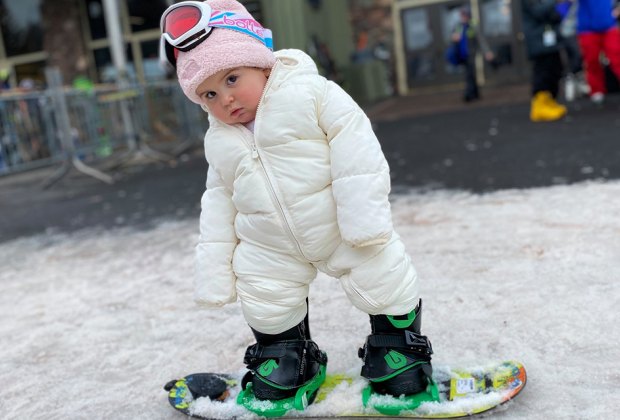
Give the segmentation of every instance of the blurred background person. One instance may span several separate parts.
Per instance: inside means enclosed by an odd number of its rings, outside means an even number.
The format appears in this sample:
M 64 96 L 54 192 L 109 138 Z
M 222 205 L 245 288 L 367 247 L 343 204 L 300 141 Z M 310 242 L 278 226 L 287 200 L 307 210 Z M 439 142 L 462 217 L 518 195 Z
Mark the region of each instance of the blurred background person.
M 465 90 L 463 96 L 464 102 L 469 102 L 480 99 L 480 95 L 476 77 L 475 57 L 478 49 L 481 49 L 487 62 L 494 60 L 494 55 L 483 35 L 477 30 L 476 25 L 472 22 L 471 9 L 467 6 L 462 6 L 459 11 L 459 22 L 452 31 L 451 38 L 452 43 L 449 60 L 453 65 L 460 65 L 464 67 L 465 83 Z
M 532 63 L 532 97 L 530 111 L 530 119 L 535 122 L 546 121 L 554 121 L 563 117 L 567 111 L 566 107 L 560 104 L 556 100 L 559 90 L 559 85 L 563 71 L 560 50 L 562 46 L 559 28 L 562 17 L 556 6 L 556 0 L 522 0 L 522 20 L 528 56 Z
M 577 25 L 578 37 L 584 61 L 587 81 L 591 89 L 590 97 L 592 101 L 599 104 L 603 102 L 607 91 L 605 80 L 605 73 L 599 57 L 603 52 L 609 62 L 609 68 L 620 81 L 620 30 L 618 26 L 617 18 L 620 13 L 620 4 L 615 0 L 579 0 L 579 5 L 577 13 Z
M 577 18 L 578 0 L 569 0 L 558 3 L 557 7 L 563 17 L 560 27 L 560 33 L 562 37 L 565 73 L 564 82 L 564 98 L 568 101 L 572 101 L 578 97 L 589 94 L 590 90 L 589 86 L 585 80 L 585 76 L 583 72 L 583 59 L 577 37 Z

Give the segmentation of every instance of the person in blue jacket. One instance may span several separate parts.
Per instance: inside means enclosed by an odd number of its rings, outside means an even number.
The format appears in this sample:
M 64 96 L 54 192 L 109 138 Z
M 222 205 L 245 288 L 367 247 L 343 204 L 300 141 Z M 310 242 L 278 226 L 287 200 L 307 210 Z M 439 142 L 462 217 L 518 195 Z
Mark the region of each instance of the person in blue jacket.
M 467 6 L 464 6 L 459 9 L 459 22 L 453 29 L 451 36 L 452 48 L 451 54 L 454 56 L 448 57 L 448 61 L 452 64 L 456 66 L 462 65 L 465 71 L 464 75 L 465 79 L 465 89 L 463 95 L 463 101 L 469 102 L 480 99 L 480 95 L 476 77 L 475 57 L 479 48 L 481 49 L 485 60 L 490 62 L 494 59 L 494 55 L 484 37 L 472 21 L 471 9 Z
M 591 100 L 596 103 L 602 103 L 606 92 L 605 75 L 599 56 L 604 53 L 609 62 L 609 67 L 620 81 L 620 31 L 617 20 L 620 13 L 620 4 L 615 0 L 579 0 L 579 5 L 577 13 L 577 25 L 578 37 L 583 57 L 586 73 L 586 77 L 591 89 Z

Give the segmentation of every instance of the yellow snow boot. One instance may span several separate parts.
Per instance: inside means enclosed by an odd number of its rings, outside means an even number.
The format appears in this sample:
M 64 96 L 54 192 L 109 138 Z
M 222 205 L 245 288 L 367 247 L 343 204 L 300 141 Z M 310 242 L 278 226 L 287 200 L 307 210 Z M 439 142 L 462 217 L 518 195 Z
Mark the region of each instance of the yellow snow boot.
M 542 92 L 537 92 L 531 102 L 530 118 L 532 122 L 554 121 L 563 117 L 567 112 L 566 107 L 557 103 L 548 91 L 540 91 Z

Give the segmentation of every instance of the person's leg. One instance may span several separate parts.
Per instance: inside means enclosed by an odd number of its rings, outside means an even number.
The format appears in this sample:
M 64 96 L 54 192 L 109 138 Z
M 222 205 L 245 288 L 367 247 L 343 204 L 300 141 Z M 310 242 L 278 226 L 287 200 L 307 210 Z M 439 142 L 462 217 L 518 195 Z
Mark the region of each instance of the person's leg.
M 388 244 L 359 250 L 355 249 L 339 249 L 327 264 L 333 268 L 344 270 L 344 274 L 340 277 L 343 288 L 353 305 L 370 316 L 371 332 L 360 354 L 364 362 L 361 374 L 369 380 L 375 392 L 394 395 L 409 394 L 416 394 L 425 390 L 429 383 L 432 372 L 430 363 L 432 351 L 429 341 L 420 333 L 421 319 L 421 308 L 418 292 L 417 275 L 403 244 L 396 232 Z
M 547 69 L 548 78 L 547 85 L 548 83 L 548 88 L 553 98 L 557 98 L 559 91 L 560 81 L 562 77 L 563 71 L 563 66 L 560 53 L 556 52 L 557 53 L 551 53 L 548 58 Z
M 316 270 L 311 264 L 296 257 L 274 251 L 242 241 L 238 245 L 233 256 L 233 269 L 237 277 L 236 287 L 245 319 L 252 328 L 262 333 L 269 334 L 276 334 L 298 325 L 305 318 L 307 311 L 306 300 L 308 296 L 309 285 L 316 276 Z
M 549 92 L 552 97 L 556 97 L 559 90 L 559 82 L 562 76 L 562 60 L 559 52 L 554 52 L 542 55 L 535 58 L 533 62 L 532 87 L 532 92 L 534 96 L 539 92 Z
M 579 34 L 578 38 L 583 58 L 587 81 L 590 86 L 591 91 L 591 95 L 600 94 L 604 94 L 606 91 L 604 75 L 603 69 L 600 63 L 600 55 L 602 48 L 602 36 L 597 33 L 590 32 Z
M 327 357 L 311 339 L 307 315 L 308 311 L 307 298 L 310 284 L 316 275 L 316 269 L 309 263 L 297 257 L 280 253 L 247 243 L 241 242 L 236 248 L 233 260 L 233 268 L 237 277 L 237 290 L 244 316 L 256 339 L 256 343 L 247 349 L 244 361 L 249 370 L 243 382 L 252 382 L 253 392 L 257 398 L 277 400 L 294 396 L 301 387 L 312 381 L 316 382 L 326 365 Z
M 537 56 L 533 61 L 532 70 L 532 98 L 530 112 L 530 119 L 535 122 L 550 121 L 554 121 L 563 117 L 567 111 L 566 107 L 559 104 L 555 101 L 554 96 L 558 94 L 559 86 L 559 82 L 562 72 L 561 56 L 558 52 Z
M 354 249 L 342 243 L 327 261 L 328 274 L 339 278 L 342 286 L 349 299 L 355 307 L 368 314 L 382 314 L 397 315 L 409 313 L 419 303 L 417 275 L 403 244 L 397 233 L 393 233 L 392 237 L 387 244 L 370 246 Z
M 568 70 L 566 75 L 565 84 L 565 98 L 567 101 L 571 101 L 580 96 L 589 93 L 589 87 L 584 80 L 583 69 L 583 60 L 576 35 L 574 35 L 569 37 L 565 38 L 565 48 L 567 59 Z
M 577 74 L 583 70 L 583 65 L 581 53 L 576 35 L 572 35 L 574 36 L 565 37 L 563 41 L 564 43 L 564 50 L 566 54 L 566 65 L 568 73 Z
M 479 98 L 479 92 L 476 78 L 475 63 L 473 57 L 469 57 L 465 63 L 463 64 L 465 72 L 465 90 L 463 99 L 467 102 L 475 100 Z
M 532 59 L 532 65 L 531 84 L 532 96 L 534 96 L 539 92 L 547 90 L 546 86 L 545 67 L 546 61 L 544 56 L 539 56 Z
M 614 27 L 608 31 L 604 34 L 603 45 L 603 50 L 609 61 L 609 65 L 611 70 L 615 74 L 617 79 L 620 81 L 620 28 Z

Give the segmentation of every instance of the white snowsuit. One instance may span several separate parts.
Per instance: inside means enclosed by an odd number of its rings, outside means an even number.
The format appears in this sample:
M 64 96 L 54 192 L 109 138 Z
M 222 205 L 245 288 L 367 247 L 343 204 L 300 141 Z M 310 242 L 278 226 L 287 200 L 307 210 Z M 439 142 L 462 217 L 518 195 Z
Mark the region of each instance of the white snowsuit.
M 312 59 L 300 50 L 280 50 L 258 108 L 253 133 L 242 125 L 228 125 L 210 116 L 210 127 L 205 137 L 205 151 L 209 167 L 200 220 L 200 236 L 196 251 L 196 301 L 210 307 L 233 303 L 239 295 L 245 318 L 251 327 L 262 333 L 276 334 L 295 326 L 305 318 L 309 286 L 319 270 L 338 278 L 354 306 L 367 313 L 398 315 L 410 312 L 418 302 L 417 276 L 400 238 L 393 231 L 389 201 L 390 181 L 389 168 L 368 118 L 350 96 L 334 83 L 320 76 Z

